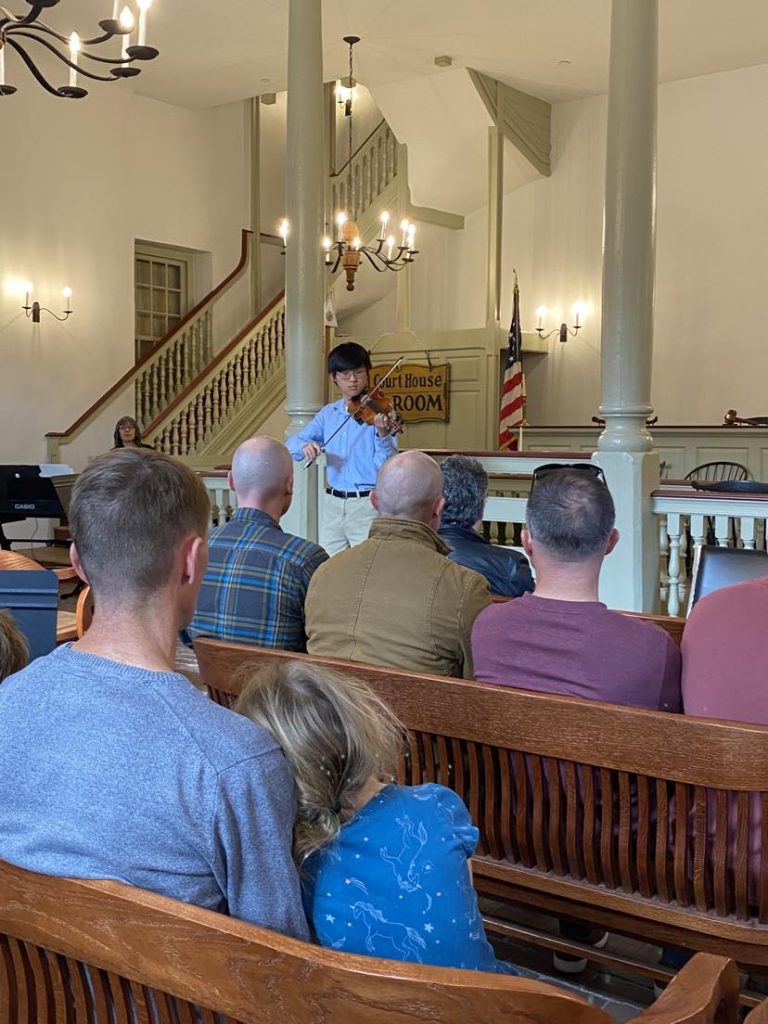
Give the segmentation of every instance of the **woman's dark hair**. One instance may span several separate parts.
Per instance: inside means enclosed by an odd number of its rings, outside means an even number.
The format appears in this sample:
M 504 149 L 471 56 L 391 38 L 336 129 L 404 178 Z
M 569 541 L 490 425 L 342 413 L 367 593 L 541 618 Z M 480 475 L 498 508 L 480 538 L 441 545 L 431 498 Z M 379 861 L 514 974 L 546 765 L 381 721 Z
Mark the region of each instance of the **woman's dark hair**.
M 341 372 L 350 372 L 362 368 L 370 371 L 372 366 L 369 351 L 362 346 L 354 342 L 346 342 L 340 344 L 330 351 L 328 358 L 328 373 L 332 375 Z
M 133 426 L 135 430 L 135 436 L 134 443 L 137 445 L 141 444 L 142 439 L 140 429 L 136 420 L 132 417 L 128 416 L 124 416 L 119 419 L 116 425 L 114 433 L 114 448 L 121 448 L 125 446 L 120 436 L 120 431 L 121 427 L 129 425 Z

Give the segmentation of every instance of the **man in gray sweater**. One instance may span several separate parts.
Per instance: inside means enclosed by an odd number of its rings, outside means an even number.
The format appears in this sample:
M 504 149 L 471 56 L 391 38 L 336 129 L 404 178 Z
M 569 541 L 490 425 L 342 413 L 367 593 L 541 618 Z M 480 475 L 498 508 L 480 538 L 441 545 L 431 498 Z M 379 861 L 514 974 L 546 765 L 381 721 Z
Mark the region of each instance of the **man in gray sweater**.
M 73 564 L 93 588 L 95 611 L 92 625 L 82 639 L 36 661 L 0 685 L 0 858 L 27 869 L 55 875 L 115 879 L 302 938 L 308 934 L 291 853 L 295 784 L 281 751 L 268 732 L 210 701 L 172 668 L 177 631 L 189 622 L 207 560 L 208 494 L 191 471 L 160 454 L 127 448 L 93 460 L 77 481 L 70 512 Z

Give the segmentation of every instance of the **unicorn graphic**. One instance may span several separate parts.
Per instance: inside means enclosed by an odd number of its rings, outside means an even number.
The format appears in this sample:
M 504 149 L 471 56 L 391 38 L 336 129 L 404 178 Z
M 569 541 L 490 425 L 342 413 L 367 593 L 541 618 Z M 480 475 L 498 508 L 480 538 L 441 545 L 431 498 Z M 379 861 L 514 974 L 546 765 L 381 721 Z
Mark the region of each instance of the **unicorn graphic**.
M 383 847 L 380 851 L 380 855 L 393 869 L 399 888 L 410 893 L 421 888 L 419 874 L 416 870 L 415 863 L 428 838 L 427 831 L 422 821 L 416 830 L 408 814 L 400 818 L 395 818 L 402 831 L 402 847 L 397 855 L 390 854 L 387 847 Z
M 374 939 L 378 938 L 389 941 L 399 955 L 405 960 L 412 959 L 419 963 L 423 962 L 418 950 L 426 948 L 426 943 L 416 930 L 401 923 L 388 921 L 379 910 L 369 903 L 357 902 L 351 906 L 356 919 L 362 918 L 367 928 L 367 935 L 365 941 L 366 949 L 371 953 L 375 952 Z

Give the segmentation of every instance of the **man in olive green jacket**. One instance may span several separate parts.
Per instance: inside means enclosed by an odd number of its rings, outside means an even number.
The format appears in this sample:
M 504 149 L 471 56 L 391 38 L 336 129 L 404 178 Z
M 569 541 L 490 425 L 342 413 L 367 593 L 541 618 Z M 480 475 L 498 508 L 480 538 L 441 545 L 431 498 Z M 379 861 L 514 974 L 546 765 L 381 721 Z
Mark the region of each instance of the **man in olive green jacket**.
M 441 675 L 473 677 L 470 636 L 475 617 L 491 602 L 486 578 L 447 559 L 448 548 L 436 533 L 443 505 L 442 475 L 436 463 L 422 452 L 410 451 L 392 457 L 380 468 L 371 500 L 378 514 L 371 527 L 368 540 L 336 555 L 317 569 L 309 585 L 305 608 L 308 653 Z

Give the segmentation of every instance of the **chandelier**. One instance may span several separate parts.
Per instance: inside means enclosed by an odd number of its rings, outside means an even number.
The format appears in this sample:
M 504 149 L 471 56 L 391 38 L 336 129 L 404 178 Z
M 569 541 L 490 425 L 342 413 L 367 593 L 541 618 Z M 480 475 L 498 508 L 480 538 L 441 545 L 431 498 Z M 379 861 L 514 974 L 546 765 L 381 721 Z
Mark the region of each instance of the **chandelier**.
M 5 55 L 7 47 L 16 52 L 41 86 L 54 96 L 75 99 L 86 97 L 88 90 L 77 84 L 79 76 L 95 81 L 106 82 L 137 76 L 141 69 L 132 65 L 136 61 L 150 60 L 158 56 L 158 50 L 146 44 L 148 12 L 152 0 L 136 0 L 138 11 L 138 27 L 135 45 L 130 42 L 136 22 L 130 7 L 125 4 L 121 7 L 121 0 L 113 0 L 112 17 L 98 22 L 103 34 L 81 41 L 76 31 L 67 37 L 38 19 L 43 10 L 57 6 L 60 0 L 26 0 L 30 9 L 25 15 L 15 15 L 0 5 L 0 96 L 12 95 L 17 91 L 16 87 L 6 83 Z M 69 68 L 68 84 L 56 87 L 49 82 L 35 62 L 35 50 L 31 42 L 48 51 Z M 114 56 L 104 56 L 91 52 L 91 48 L 100 47 L 117 36 L 122 39 L 120 53 Z M 97 74 L 94 69 L 100 64 L 111 65 L 108 74 Z
M 346 275 L 346 289 L 353 292 L 355 285 L 355 276 L 364 256 L 377 272 L 401 271 L 411 264 L 418 251 L 414 248 L 415 226 L 406 219 L 401 222 L 400 227 L 402 234 L 399 244 L 393 235 L 387 235 L 390 214 L 383 212 L 380 217 L 381 228 L 377 240 L 370 246 L 362 243 L 357 223 L 343 210 L 336 215 L 336 240 L 326 237 L 322 240 L 325 264 L 334 273 L 341 267 Z M 347 36 L 343 38 L 349 48 L 349 76 L 340 82 L 339 102 L 343 103 L 345 115 L 348 119 L 348 165 L 349 181 L 348 198 L 351 210 L 355 210 L 355 177 L 352 172 L 353 142 L 352 105 L 352 91 L 356 83 L 353 74 L 353 46 L 361 40 L 355 36 Z

